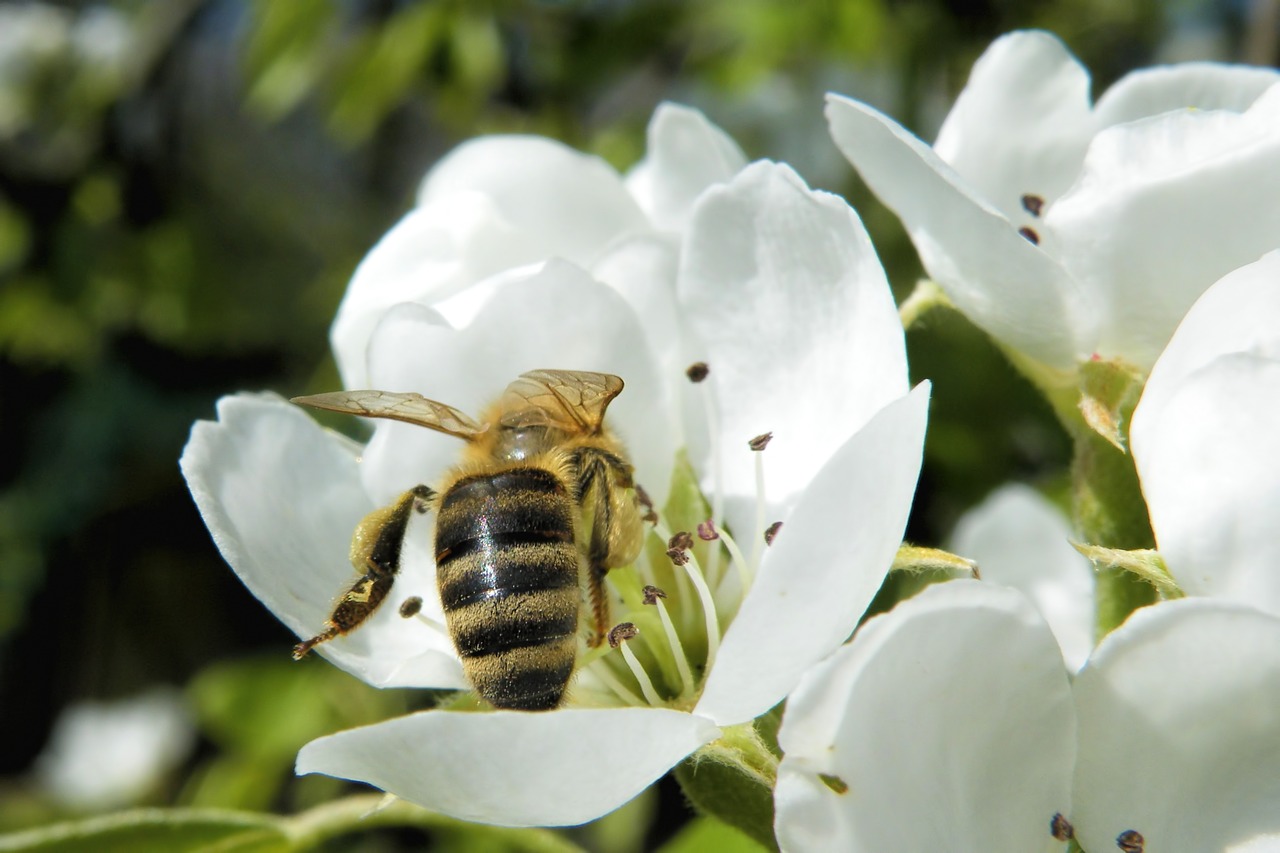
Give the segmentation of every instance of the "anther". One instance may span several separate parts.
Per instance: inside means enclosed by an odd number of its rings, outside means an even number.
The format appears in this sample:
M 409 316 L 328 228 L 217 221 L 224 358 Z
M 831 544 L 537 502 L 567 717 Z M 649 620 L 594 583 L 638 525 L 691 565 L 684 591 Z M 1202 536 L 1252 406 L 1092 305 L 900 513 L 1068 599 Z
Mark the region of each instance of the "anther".
M 1023 209 L 1033 216 L 1040 217 L 1045 203 L 1044 197 L 1034 194 L 1023 194 L 1020 200 Z
M 1050 823 L 1051 836 L 1055 839 L 1061 841 L 1070 841 L 1074 836 L 1074 829 L 1072 824 L 1060 813 L 1055 813 Z
M 783 527 L 783 522 L 777 521 L 770 525 L 765 530 L 763 536 L 766 544 L 771 546 L 778 532 Z
M 1018 233 L 1034 245 L 1039 245 L 1040 239 L 1036 231 L 1026 226 L 1018 228 Z
M 689 557 L 687 552 L 683 550 L 672 548 L 667 551 L 666 554 L 676 566 L 683 566 L 687 565 L 689 561 Z
M 416 616 L 420 611 L 423 605 L 423 599 L 417 596 L 413 596 L 404 600 L 400 606 L 399 611 L 400 616 L 407 619 Z
M 680 531 L 671 536 L 668 542 L 669 549 L 682 551 L 690 549 L 694 544 L 692 535 L 686 531 Z
M 661 589 L 652 585 L 647 585 L 642 589 L 643 599 L 643 604 L 648 605 L 656 605 L 659 599 L 667 599 L 667 594 Z
M 639 483 L 634 485 L 637 500 L 644 510 L 641 520 L 653 524 L 657 524 L 658 520 L 658 516 L 655 507 L 651 498 Z
M 748 445 L 751 450 L 757 452 L 763 451 L 767 447 L 773 436 L 772 432 L 767 432 L 749 440 Z
M 1141 833 L 1135 830 L 1127 830 L 1119 834 L 1116 839 L 1116 845 L 1124 853 L 1143 853 L 1145 846 L 1145 840 Z
M 696 384 L 705 380 L 709 374 L 709 366 L 704 362 L 699 361 L 694 363 L 687 368 L 686 373 L 687 378 L 692 382 Z
M 700 539 L 704 541 L 714 541 L 719 539 L 719 535 L 712 521 L 710 519 L 700 522 L 697 526 L 697 534 Z
M 639 629 L 632 623 L 625 622 L 617 625 L 610 630 L 607 637 L 610 648 L 617 648 L 623 642 L 631 639 L 639 634 Z

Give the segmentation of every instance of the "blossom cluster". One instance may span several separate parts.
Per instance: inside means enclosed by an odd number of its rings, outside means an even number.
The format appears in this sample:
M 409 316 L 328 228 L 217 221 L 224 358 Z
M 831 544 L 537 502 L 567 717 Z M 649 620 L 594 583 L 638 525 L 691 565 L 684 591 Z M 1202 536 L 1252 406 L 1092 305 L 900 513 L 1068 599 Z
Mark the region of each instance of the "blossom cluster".
M 899 553 L 921 462 L 930 386 L 909 386 L 902 322 L 875 250 L 855 210 L 778 162 L 754 161 L 696 110 L 665 104 L 652 116 L 644 159 L 626 174 L 547 138 L 479 137 L 448 154 L 423 180 L 415 206 L 374 248 L 356 271 L 331 330 L 344 388 L 414 391 L 475 415 L 514 377 L 536 367 L 613 372 L 627 384 L 608 412 L 652 507 L 642 556 L 606 579 L 619 641 L 584 653 L 564 704 L 554 712 L 480 711 L 463 701 L 312 741 L 298 755 L 297 770 L 359 780 L 453 817 L 508 826 L 574 825 L 615 810 L 673 767 L 724 762 L 772 789 L 774 838 L 784 850 L 1062 849 L 1073 836 L 1085 849 L 1261 849 L 1280 829 L 1280 546 L 1270 533 L 1280 494 L 1280 132 L 1280 73 L 1202 63 L 1134 72 L 1090 103 L 1088 74 L 1053 36 L 1028 31 L 1000 38 L 979 61 L 932 147 L 868 105 L 832 94 L 826 109 L 834 142 L 909 231 L 931 280 L 1050 397 L 1077 396 L 1089 364 L 1114 363 L 1135 376 L 1142 395 L 1118 442 L 1133 458 L 1158 550 L 1108 554 L 1161 585 L 1160 601 L 1097 638 L 1093 568 L 1069 543 L 1082 540 L 1056 508 L 1025 486 L 1004 488 L 960 523 L 950 549 L 978 562 L 981 578 L 939 582 L 885 614 L 861 621 Z M 352 574 L 346 541 L 361 518 L 420 482 L 437 482 L 458 460 L 457 438 L 382 420 L 363 446 L 323 428 L 274 395 L 240 394 L 220 401 L 217 422 L 198 422 L 182 458 L 183 473 L 219 549 L 246 586 L 302 639 L 314 635 Z M 360 628 L 316 648 L 328 661 L 373 685 L 468 689 L 436 589 L 428 519 L 411 520 L 391 597 Z M 782 709 L 776 744 L 765 743 L 753 722 Z

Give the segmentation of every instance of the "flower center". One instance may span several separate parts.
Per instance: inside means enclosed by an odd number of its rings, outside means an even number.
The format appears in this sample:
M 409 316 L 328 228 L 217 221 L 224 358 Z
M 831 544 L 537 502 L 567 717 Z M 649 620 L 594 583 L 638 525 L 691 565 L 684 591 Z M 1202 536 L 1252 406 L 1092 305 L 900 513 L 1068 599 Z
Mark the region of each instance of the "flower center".
M 586 650 L 567 700 L 577 706 L 646 706 L 691 709 L 696 703 L 707 675 L 715 663 L 722 636 L 752 585 L 764 550 L 778 526 L 766 528 L 763 454 L 772 434 L 758 436 L 747 443 L 755 453 L 756 526 L 759 531 L 747 556 L 723 525 L 722 459 L 715 410 L 705 384 L 700 389 L 710 436 L 710 496 L 702 494 L 695 474 L 683 458 L 678 460 L 670 499 L 660 515 L 650 507 L 645 520 L 651 527 L 644 551 L 632 567 L 612 570 L 606 580 L 614 599 L 614 615 L 620 619 L 609 635 L 609 644 Z M 699 383 L 708 374 L 705 365 L 691 367 L 689 377 Z

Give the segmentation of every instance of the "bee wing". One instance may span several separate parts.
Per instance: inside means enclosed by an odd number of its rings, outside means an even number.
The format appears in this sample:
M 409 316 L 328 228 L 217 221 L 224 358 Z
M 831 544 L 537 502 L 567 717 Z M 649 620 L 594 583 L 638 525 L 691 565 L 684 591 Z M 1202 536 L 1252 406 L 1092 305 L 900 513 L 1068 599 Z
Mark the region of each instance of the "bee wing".
M 624 381 L 615 375 L 582 371 L 536 370 L 525 373 L 507 386 L 502 401 L 502 407 L 505 411 L 522 414 L 515 416 L 523 423 L 530 423 L 534 419 L 527 416 L 535 413 L 545 418 L 547 423 L 571 433 L 594 434 L 599 432 L 608 405 L 623 389 Z
M 326 393 L 292 398 L 291 402 L 316 408 L 366 417 L 397 420 L 425 427 L 465 439 L 470 440 L 484 432 L 486 427 L 457 409 L 426 398 L 416 393 L 400 393 L 372 390 L 355 390 Z

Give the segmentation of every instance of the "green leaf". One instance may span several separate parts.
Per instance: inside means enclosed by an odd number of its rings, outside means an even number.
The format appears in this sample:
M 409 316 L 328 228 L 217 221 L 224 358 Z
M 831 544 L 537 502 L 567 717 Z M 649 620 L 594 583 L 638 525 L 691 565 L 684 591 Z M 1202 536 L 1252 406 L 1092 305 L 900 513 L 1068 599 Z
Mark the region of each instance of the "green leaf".
M 164 853 L 217 849 L 221 853 L 272 853 L 291 850 L 292 846 L 276 820 L 268 816 L 232 811 L 196 809 L 190 810 L 140 809 L 84 820 L 67 822 L 0 837 L 0 851 L 37 851 L 41 853 L 82 853 L 90 850 L 101 853 Z

